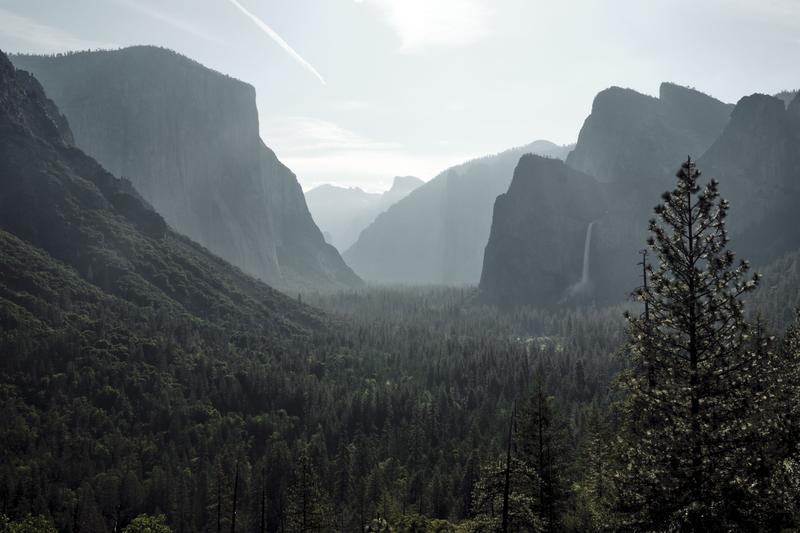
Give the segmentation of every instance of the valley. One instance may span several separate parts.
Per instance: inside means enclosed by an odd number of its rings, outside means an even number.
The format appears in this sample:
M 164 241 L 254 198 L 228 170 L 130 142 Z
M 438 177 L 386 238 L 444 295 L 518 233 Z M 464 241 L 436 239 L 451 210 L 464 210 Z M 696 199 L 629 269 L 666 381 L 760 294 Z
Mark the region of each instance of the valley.
M 800 526 L 800 96 L 767 78 L 738 83 L 720 97 L 653 77 L 676 69 L 641 68 L 656 96 L 607 83 L 633 79 L 621 68 L 575 80 L 566 58 L 545 71 L 462 40 L 440 41 L 442 29 L 463 19 L 490 21 L 501 14 L 459 1 L 441 18 L 432 3 L 417 20 L 434 19 L 434 30 L 399 33 L 409 4 L 359 2 L 337 7 L 354 18 L 319 57 L 359 66 L 349 73 L 317 68 L 259 17 L 260 10 L 287 10 L 279 31 L 316 20 L 300 21 L 296 6 L 252 6 L 232 0 L 220 6 L 194 5 L 196 18 L 218 17 L 225 40 L 145 4 L 108 6 L 127 10 L 205 43 L 171 49 L 163 45 L 60 47 L 79 38 L 49 25 L 41 6 L 0 8 L 0 20 L 14 22 L 15 32 L 0 31 L 0 460 L 0 533 L 357 532 L 363 533 L 656 532 L 796 531 Z M 245 36 L 244 27 L 270 39 L 279 58 L 229 53 Z M 575 110 L 586 110 L 569 143 L 550 142 L 537 135 L 564 131 Z M 472 39 L 514 44 L 530 31 L 494 35 L 467 24 Z M 396 30 L 400 49 L 374 59 L 387 41 L 372 32 Z M 383 94 L 348 84 L 366 73 Z M 516 146 L 497 132 L 508 129 L 527 142 Z M 327 11 L 324 29 L 344 14 Z M 524 80 L 522 72 L 537 72 L 536 85 Z M 101 33 L 102 24 L 72 27 Z M 713 86 L 701 68 L 690 73 Z M 375 175 L 390 187 L 377 193 Z M 524 121 L 530 107 L 541 119 Z

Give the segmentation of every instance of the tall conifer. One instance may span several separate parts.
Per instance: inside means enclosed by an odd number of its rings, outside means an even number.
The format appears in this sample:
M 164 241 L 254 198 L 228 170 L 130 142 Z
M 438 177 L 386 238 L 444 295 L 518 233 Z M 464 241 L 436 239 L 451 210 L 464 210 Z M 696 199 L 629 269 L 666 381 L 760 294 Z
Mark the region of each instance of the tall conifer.
M 620 529 L 700 531 L 728 530 L 751 526 L 758 499 L 750 497 L 759 483 L 757 474 L 761 458 L 753 452 L 753 443 L 764 437 L 758 426 L 766 416 L 763 377 L 770 372 L 769 351 L 753 342 L 752 329 L 744 319 L 742 295 L 756 287 L 759 276 L 749 276 L 747 262 L 735 262 L 734 253 L 729 250 L 725 221 L 729 203 L 719 197 L 718 184 L 714 179 L 702 188 L 698 183 L 700 173 L 689 157 L 678 172 L 676 189 L 664 194 L 649 225 L 651 236 L 648 241 L 655 263 L 646 266 L 648 284 L 634 292 L 647 306 L 647 316 L 628 316 L 628 349 L 632 365 L 619 381 L 625 397 L 622 409 L 622 427 L 618 444 L 620 463 L 615 473 Z

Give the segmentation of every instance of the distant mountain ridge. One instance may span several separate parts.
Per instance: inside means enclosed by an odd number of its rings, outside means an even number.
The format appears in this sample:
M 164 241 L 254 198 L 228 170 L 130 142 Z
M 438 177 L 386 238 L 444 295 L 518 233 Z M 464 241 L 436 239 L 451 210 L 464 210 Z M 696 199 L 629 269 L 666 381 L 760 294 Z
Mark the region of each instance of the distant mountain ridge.
M 68 119 L 78 145 L 112 172 L 130 179 L 138 191 L 161 213 L 169 224 L 240 268 L 276 287 L 288 291 L 310 288 L 326 289 L 358 286 L 361 282 L 324 238 L 312 220 L 296 177 L 260 139 L 254 87 L 211 70 L 174 52 L 154 47 L 131 47 L 123 50 L 77 53 L 54 57 L 16 56 L 12 60 L 20 67 L 32 72 Z
M 376 282 L 416 284 L 473 284 L 479 281 L 483 261 L 483 251 L 489 236 L 494 199 L 507 190 L 513 171 L 522 155 L 528 153 L 563 159 L 572 146 L 560 146 L 548 141 L 537 141 L 530 144 L 467 162 L 444 171 L 395 204 L 362 231 L 358 241 L 343 254 L 347 262 L 365 280 Z
M 347 188 L 329 184 L 323 184 L 305 193 L 306 201 L 313 218 L 324 234 L 330 235 L 330 243 L 342 252 L 356 242 L 361 231 L 376 219 L 378 215 L 409 194 L 424 183 L 421 179 L 411 176 L 396 176 L 390 189 L 382 193 L 369 193 L 357 187 Z

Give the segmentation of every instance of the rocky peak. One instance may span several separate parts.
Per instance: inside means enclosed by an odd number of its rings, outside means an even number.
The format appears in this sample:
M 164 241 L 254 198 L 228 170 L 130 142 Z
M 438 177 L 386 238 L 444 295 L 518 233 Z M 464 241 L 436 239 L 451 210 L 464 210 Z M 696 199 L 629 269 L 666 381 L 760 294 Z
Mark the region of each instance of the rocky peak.
M 670 179 L 675 169 L 675 161 L 679 161 L 688 154 L 701 154 L 712 144 L 724 127 L 732 107 L 695 90 L 668 83 L 662 83 L 658 99 L 629 89 L 613 87 L 600 92 L 594 99 L 591 113 L 584 123 L 575 148 L 566 159 L 568 164 L 605 182 L 658 182 Z
M 680 104 L 684 107 L 690 107 L 693 105 L 701 104 L 713 106 L 722 102 L 704 93 L 693 88 L 684 86 L 669 82 L 662 82 L 659 88 L 659 100 L 665 103 L 676 104 Z
M 729 128 L 738 128 L 745 124 L 751 127 L 757 124 L 770 124 L 782 121 L 786 112 L 786 107 L 781 99 L 771 96 L 757 93 L 752 95 L 741 98 L 731 114 Z
M 424 181 L 414 176 L 396 176 L 393 181 L 392 186 L 390 189 L 383 193 L 381 201 L 382 209 L 386 209 L 391 205 L 403 198 L 419 187 L 424 184 Z
M 389 191 L 409 191 L 423 184 L 425 182 L 417 177 L 411 176 L 395 176 L 391 187 Z

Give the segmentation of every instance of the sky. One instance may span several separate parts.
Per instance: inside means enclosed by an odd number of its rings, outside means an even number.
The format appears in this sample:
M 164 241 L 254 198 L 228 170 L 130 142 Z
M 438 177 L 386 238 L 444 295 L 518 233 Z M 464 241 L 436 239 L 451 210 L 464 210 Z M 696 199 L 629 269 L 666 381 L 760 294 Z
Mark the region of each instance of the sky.
M 615 84 L 655 96 L 662 80 L 690 86 L 730 103 L 755 92 L 772 93 L 800 87 L 800 0 L 424 0 L 0 0 L 0 49 L 6 52 L 46 53 L 148 44 L 170 48 L 214 69 L 252 84 L 256 88 L 261 137 L 296 174 L 305 190 L 325 182 L 377 191 L 387 189 L 395 175 L 415 175 L 427 181 L 450 165 L 542 139 L 566 145 L 575 141 L 596 93 Z

